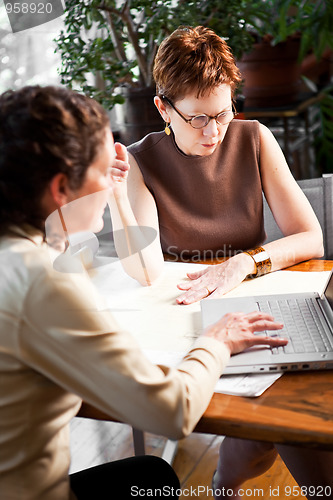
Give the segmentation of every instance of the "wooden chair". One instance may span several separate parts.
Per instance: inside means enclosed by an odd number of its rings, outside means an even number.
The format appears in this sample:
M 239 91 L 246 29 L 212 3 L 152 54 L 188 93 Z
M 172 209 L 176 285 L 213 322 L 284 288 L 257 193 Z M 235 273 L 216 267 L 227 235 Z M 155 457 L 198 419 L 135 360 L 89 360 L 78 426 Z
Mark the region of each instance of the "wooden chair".
M 322 228 L 324 240 L 324 254 L 323 259 L 333 259 L 333 174 L 324 174 L 319 178 L 308 179 L 298 181 L 299 185 L 308 199 L 317 217 Z M 265 228 L 267 236 L 266 243 L 284 237 L 276 223 L 267 202 L 264 197 L 264 212 Z

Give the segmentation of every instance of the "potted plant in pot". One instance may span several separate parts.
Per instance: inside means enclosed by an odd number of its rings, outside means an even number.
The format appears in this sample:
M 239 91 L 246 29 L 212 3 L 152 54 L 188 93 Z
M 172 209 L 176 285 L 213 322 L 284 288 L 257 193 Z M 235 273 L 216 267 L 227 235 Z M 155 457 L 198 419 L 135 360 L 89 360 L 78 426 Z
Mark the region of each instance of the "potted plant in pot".
M 243 90 L 247 106 L 266 107 L 275 105 L 288 104 L 294 100 L 299 92 L 301 84 L 301 75 L 309 71 L 306 60 L 310 58 L 316 66 L 324 54 L 333 49 L 333 2 L 322 0 L 266 0 L 262 2 L 260 17 L 253 22 L 247 22 L 247 28 L 253 37 L 253 49 L 239 58 L 238 65 L 243 75 L 245 83 Z
M 293 34 L 302 32 L 298 42 L 301 48 L 299 54 L 305 54 L 309 47 L 314 47 L 318 55 L 322 54 L 323 46 L 332 46 L 332 35 L 330 27 L 333 23 L 331 7 L 323 1 L 305 0 L 230 0 L 226 2 L 214 0 L 65 0 L 65 26 L 57 40 L 57 46 L 62 58 L 61 78 L 63 84 L 79 89 L 100 101 L 110 111 L 116 104 L 124 103 L 115 107 L 122 140 L 127 145 L 153 130 L 160 130 L 162 123 L 153 103 L 154 87 L 152 79 L 152 67 L 155 54 L 160 41 L 180 25 L 202 25 L 210 27 L 228 41 L 245 77 L 245 93 L 251 84 L 247 72 L 244 68 L 245 56 L 257 41 L 271 39 L 265 46 L 280 45 Z M 261 89 L 259 103 L 266 106 Z M 255 77 L 264 63 L 258 62 Z M 270 96 L 267 104 L 273 105 Z M 282 70 L 281 75 L 291 72 Z M 272 72 L 266 69 L 266 76 Z
M 245 20 L 252 22 L 261 18 L 259 6 L 263 1 L 233 0 L 223 2 L 214 0 L 65 0 L 65 27 L 56 41 L 62 60 L 61 76 L 63 84 L 79 89 L 98 100 L 105 107 L 110 110 L 117 104 L 122 103 L 121 107 L 117 106 L 117 120 L 120 124 L 121 140 L 127 145 L 153 130 L 160 130 L 162 126 L 161 120 L 153 104 L 153 97 L 155 90 L 152 75 L 153 60 L 160 42 L 180 25 L 204 25 L 212 28 L 227 40 L 237 58 L 250 49 L 253 43 L 253 39 L 246 26 Z

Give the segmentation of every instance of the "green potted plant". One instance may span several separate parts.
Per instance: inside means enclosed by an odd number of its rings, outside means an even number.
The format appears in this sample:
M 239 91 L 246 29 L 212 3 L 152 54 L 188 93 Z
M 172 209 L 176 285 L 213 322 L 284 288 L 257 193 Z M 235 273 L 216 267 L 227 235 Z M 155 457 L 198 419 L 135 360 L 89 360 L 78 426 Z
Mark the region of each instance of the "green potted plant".
M 180 25 L 204 25 L 210 27 L 227 39 L 237 58 L 250 49 L 253 43 L 253 39 L 247 28 L 245 20 L 254 23 L 258 18 L 259 7 L 262 1 L 234 0 L 223 2 L 215 0 L 65 0 L 65 25 L 57 40 L 57 50 L 61 53 L 62 65 L 60 73 L 63 84 L 78 89 L 95 98 L 110 110 L 117 104 L 122 103 L 120 110 L 117 105 L 117 120 L 120 124 L 121 140 L 126 143 L 133 142 L 149 131 L 161 128 L 161 120 L 153 104 L 154 87 L 152 79 L 152 69 L 154 57 L 161 41 Z
M 312 65 L 317 66 L 322 56 L 333 50 L 333 0 L 266 0 L 262 2 L 260 17 L 253 22 L 247 22 L 247 28 L 253 37 L 253 49 L 241 57 L 238 63 L 245 81 L 244 89 L 247 105 L 261 107 L 283 104 L 287 104 L 293 101 L 299 92 L 301 83 L 301 74 L 310 72 L 307 61 L 312 59 Z
M 202 25 L 210 27 L 226 39 L 233 51 L 245 79 L 244 94 L 248 93 L 251 85 L 257 90 L 258 83 L 252 84 L 245 68 L 253 46 L 256 50 L 263 40 L 264 47 L 290 54 L 289 44 L 295 47 L 296 70 L 277 70 L 274 75 L 271 67 L 267 70 L 266 62 L 261 59 L 255 63 L 254 77 L 258 75 L 258 69 L 263 68 L 267 77 L 273 75 L 271 81 L 278 89 L 293 90 L 292 95 L 282 95 L 281 100 L 293 99 L 298 90 L 301 69 L 300 60 L 312 48 L 319 59 L 325 48 L 333 46 L 331 28 L 333 24 L 332 1 L 298 0 L 230 0 L 224 2 L 214 0 L 65 0 L 65 26 L 57 40 L 57 50 L 61 53 L 62 63 L 60 73 L 63 84 L 79 89 L 98 100 L 110 111 L 115 106 L 121 139 L 126 144 L 132 142 L 152 130 L 161 130 L 161 120 L 153 104 L 154 87 L 152 79 L 152 67 L 155 54 L 161 41 L 176 28 L 181 25 Z M 259 104 L 265 106 L 274 104 L 270 95 L 265 99 L 265 89 L 259 88 Z M 297 84 L 293 85 L 281 83 L 277 79 L 293 73 Z M 268 63 L 273 58 L 269 52 Z

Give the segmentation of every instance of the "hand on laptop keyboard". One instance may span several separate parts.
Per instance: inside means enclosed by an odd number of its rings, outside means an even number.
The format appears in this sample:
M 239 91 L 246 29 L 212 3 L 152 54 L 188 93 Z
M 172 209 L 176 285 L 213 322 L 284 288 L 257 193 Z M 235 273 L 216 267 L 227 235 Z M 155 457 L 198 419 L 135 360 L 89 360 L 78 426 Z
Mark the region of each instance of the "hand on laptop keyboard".
M 240 313 L 228 313 L 221 318 L 218 322 L 206 328 L 202 335 L 212 337 L 224 343 L 229 350 L 231 354 L 235 354 L 255 345 L 267 345 L 271 347 L 285 346 L 289 340 L 277 336 L 263 335 L 256 335 L 255 332 L 277 331 L 283 328 L 283 324 L 274 321 L 273 317 L 266 313 L 257 311 L 248 314 Z

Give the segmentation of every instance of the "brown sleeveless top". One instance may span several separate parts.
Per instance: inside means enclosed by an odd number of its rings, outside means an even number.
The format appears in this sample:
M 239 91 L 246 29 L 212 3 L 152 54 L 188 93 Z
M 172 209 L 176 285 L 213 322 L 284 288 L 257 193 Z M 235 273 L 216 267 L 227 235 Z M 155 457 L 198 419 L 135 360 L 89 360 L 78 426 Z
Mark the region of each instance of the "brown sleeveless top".
M 241 120 L 232 120 L 222 143 L 211 156 L 188 156 L 181 152 L 175 142 L 173 134 L 168 136 L 163 132 L 153 133 L 128 148 L 129 152 L 134 156 L 142 173 L 145 182 L 155 199 L 158 211 L 161 241 L 163 252 L 185 260 L 189 257 L 193 260 L 231 255 L 243 250 L 253 248 L 261 244 L 265 239 L 263 212 L 262 190 L 259 166 L 259 125 L 257 121 Z

